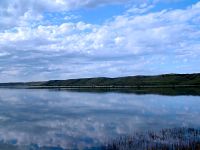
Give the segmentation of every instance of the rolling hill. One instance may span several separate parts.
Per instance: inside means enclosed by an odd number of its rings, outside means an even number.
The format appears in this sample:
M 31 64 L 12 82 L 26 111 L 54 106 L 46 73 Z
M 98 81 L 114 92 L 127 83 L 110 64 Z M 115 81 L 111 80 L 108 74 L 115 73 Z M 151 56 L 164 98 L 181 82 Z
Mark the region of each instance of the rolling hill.
M 60 87 L 88 87 L 160 87 L 187 86 L 200 86 L 200 73 L 197 73 L 193 74 L 167 74 L 151 76 L 130 76 L 126 77 L 108 78 L 104 77 L 90 78 L 73 79 L 63 80 L 54 80 L 39 82 L 26 82 L 6 83 L 0 83 L 0 86 L 22 86 L 43 87 L 55 87 L 53 86 Z

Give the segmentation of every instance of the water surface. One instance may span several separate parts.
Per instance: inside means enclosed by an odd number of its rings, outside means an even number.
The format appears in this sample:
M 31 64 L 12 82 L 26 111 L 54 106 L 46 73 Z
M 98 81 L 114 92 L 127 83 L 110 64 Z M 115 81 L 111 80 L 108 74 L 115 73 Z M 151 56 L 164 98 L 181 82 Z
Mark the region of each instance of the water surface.
M 183 127 L 200 128 L 200 96 L 188 96 L 184 94 L 184 96 L 171 96 L 151 94 L 141 94 L 112 92 L 83 92 L 41 89 L 0 89 L 0 140 L 1 144 L 0 147 L 9 147 L 12 149 L 38 149 L 42 147 L 56 149 L 85 149 L 93 147 L 97 147 L 110 139 L 113 139 L 122 135 L 131 135 L 131 133 L 150 130 L 159 130 L 165 128 Z

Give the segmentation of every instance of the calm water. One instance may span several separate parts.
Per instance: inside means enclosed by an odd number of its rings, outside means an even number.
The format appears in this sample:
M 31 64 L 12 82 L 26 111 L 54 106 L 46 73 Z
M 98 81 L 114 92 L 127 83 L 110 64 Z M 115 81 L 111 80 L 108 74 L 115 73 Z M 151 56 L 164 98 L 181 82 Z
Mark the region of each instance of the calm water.
M 6 147 L 12 149 L 36 149 L 40 147 L 47 147 L 54 149 L 58 148 L 69 149 L 84 149 L 100 145 L 110 139 L 123 135 L 129 135 L 135 131 L 158 130 L 163 128 L 186 127 L 200 128 L 200 96 L 166 96 L 150 94 L 138 95 L 131 93 L 103 92 L 105 93 L 89 92 L 59 91 L 54 90 L 36 89 L 0 89 L 0 139 L 1 147 Z

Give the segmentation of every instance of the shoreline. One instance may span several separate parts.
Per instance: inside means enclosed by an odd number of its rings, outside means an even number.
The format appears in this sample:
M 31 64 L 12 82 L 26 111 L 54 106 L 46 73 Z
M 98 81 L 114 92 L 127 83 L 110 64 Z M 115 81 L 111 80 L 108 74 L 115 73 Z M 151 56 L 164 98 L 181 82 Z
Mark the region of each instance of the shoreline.
M 58 89 L 56 88 L 63 89 L 141 89 L 148 88 L 146 89 L 151 88 L 155 89 L 158 88 L 196 88 L 200 87 L 200 85 L 160 85 L 156 86 L 154 85 L 150 86 L 152 85 L 148 85 L 140 86 L 142 85 L 134 86 L 25 86 L 18 85 L 14 86 L 0 86 L 0 88 L 8 88 L 25 89 L 42 89 L 40 88 L 45 89 L 45 88 L 48 89 Z

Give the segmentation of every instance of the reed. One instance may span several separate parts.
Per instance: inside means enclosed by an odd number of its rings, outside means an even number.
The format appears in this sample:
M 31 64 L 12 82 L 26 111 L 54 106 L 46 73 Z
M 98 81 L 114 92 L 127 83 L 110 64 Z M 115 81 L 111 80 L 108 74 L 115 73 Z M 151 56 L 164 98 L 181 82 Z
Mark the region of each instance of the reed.
M 103 146 L 102 145 L 102 150 L 200 150 L 200 130 L 191 128 L 175 128 L 171 129 L 162 129 L 161 131 L 157 132 L 150 131 L 141 133 L 134 133 L 134 135 L 128 136 L 122 136 L 116 139 L 112 140 Z

